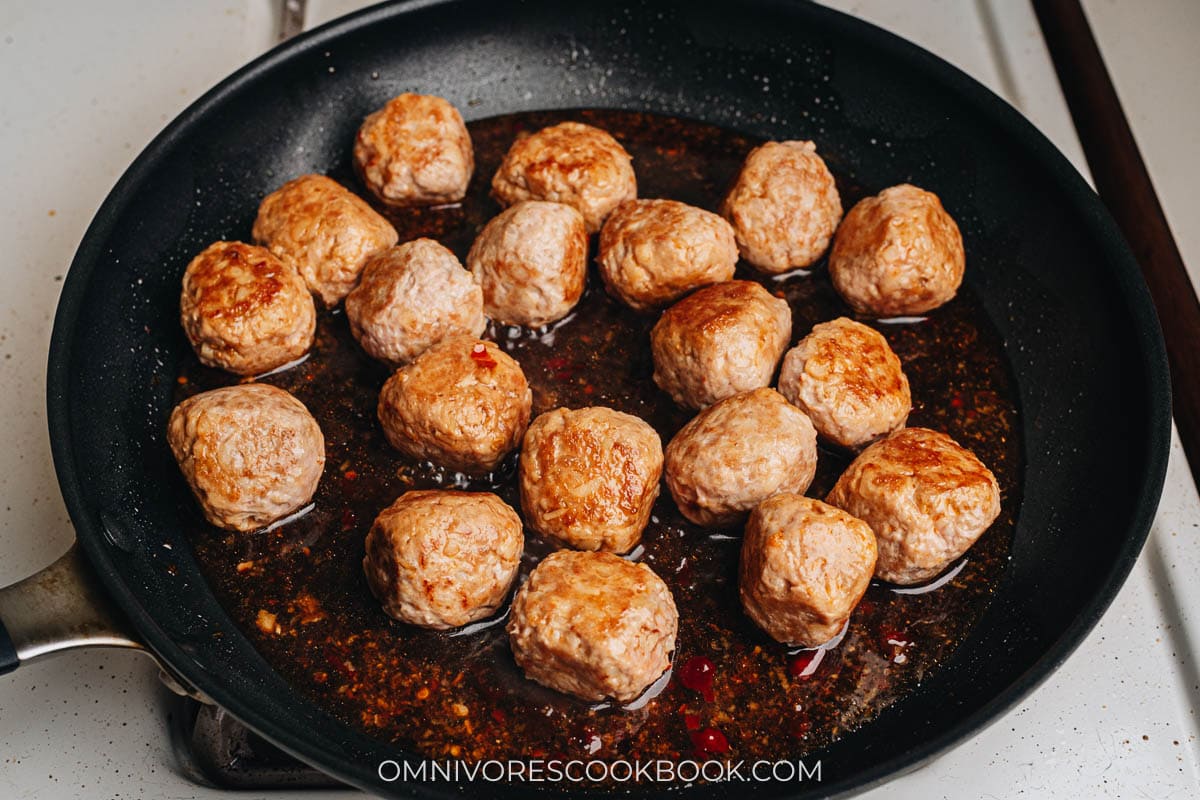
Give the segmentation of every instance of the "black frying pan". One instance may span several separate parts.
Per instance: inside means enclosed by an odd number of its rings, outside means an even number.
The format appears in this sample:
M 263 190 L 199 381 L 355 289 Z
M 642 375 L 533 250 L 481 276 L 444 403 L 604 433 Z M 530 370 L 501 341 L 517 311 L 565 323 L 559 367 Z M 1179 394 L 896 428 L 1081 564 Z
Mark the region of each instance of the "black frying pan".
M 47 376 L 51 441 L 62 489 L 82 547 L 104 589 L 169 672 L 287 750 L 353 785 L 398 795 L 451 796 L 470 789 L 443 784 L 402 787 L 377 780 L 377 764 L 404 756 L 336 722 L 298 696 L 264 662 L 213 598 L 198 570 L 164 479 L 176 470 L 163 436 L 179 359 L 187 348 L 177 323 L 179 277 L 189 257 L 215 238 L 246 237 L 258 200 L 288 175 L 343 169 L 358 121 L 393 95 L 408 89 L 445 95 L 471 118 L 539 108 L 600 107 L 643 109 L 705 120 L 766 138 L 814 138 L 866 186 L 882 187 L 910 179 L 938 192 L 957 213 L 968 251 L 967 281 L 1002 334 L 1019 385 L 1026 462 L 1024 494 L 1009 569 L 975 632 L 927 683 L 869 724 L 808 758 L 822 760 L 824 782 L 761 785 L 762 796 L 806 797 L 863 788 L 928 759 L 972 733 L 1022 698 L 1063 661 L 1105 610 L 1137 557 L 1155 511 L 1165 471 L 1170 429 L 1168 373 L 1155 315 L 1132 256 L 1095 194 L 1047 140 L 999 98 L 946 63 L 883 31 L 818 6 L 771 2 L 719 7 L 652 0 L 623 9 L 601 2 L 531 2 L 514 6 L 470 1 L 392 4 L 349 17 L 294 40 L 236 73 L 182 114 L 138 158 L 100 209 L 67 276 L 55 324 Z M 523 796 L 558 789 L 485 785 L 488 796 Z M 709 785 L 687 790 L 695 797 L 732 797 L 737 785 Z M 15 660 L 0 625 L 0 668 Z

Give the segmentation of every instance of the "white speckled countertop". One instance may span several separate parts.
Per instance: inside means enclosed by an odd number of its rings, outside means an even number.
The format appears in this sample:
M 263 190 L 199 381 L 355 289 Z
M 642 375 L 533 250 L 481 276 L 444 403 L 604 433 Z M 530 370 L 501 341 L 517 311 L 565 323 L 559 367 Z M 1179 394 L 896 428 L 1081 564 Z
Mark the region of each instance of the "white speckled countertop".
M 165 123 L 212 84 L 273 44 L 277 4 L 269 0 L 53 2 L 9 0 L 0 5 L 0 185 L 5 187 L 0 236 L 6 247 L 0 270 L 0 411 L 7 437 L 0 460 L 0 586 L 43 567 L 66 550 L 73 536 L 51 466 L 45 421 L 44 374 L 50 329 L 62 276 L 94 211 L 133 157 Z M 1146 549 L 1113 607 L 1076 653 L 1031 698 L 976 737 L 930 765 L 866 796 L 884 798 L 1195 797 L 1200 789 L 1200 665 L 1200 503 L 1176 441 L 1161 507 Z M 0 678 L 0 798 L 217 798 L 226 794 L 195 786 L 178 774 L 165 730 L 165 693 L 147 660 L 132 653 L 92 651 L 65 655 Z M 1200 118 L 1195 82 L 1200 75 L 1200 53 L 1192 42 L 1200 27 L 1200 5 L 1192 0 L 1087 0 L 1087 10 L 1194 280 L 1200 284 L 1200 161 L 1194 153 Z M 1082 169 L 1085 165 L 1032 13 L 1025 3 L 1008 0 L 838 0 L 830 3 L 908 37 L 966 70 L 1017 105 Z M 365 4 L 353 0 L 314 0 L 308 11 L 310 25 Z M 279 792 L 241 797 L 295 798 L 296 793 Z M 322 792 L 330 800 L 360 796 L 351 792 Z

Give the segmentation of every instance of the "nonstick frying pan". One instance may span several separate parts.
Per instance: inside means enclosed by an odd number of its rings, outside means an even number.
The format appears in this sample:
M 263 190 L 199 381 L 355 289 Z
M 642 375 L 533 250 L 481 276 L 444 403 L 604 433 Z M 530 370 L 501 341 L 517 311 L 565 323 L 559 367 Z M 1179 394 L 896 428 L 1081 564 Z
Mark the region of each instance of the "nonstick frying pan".
M 1008 568 L 976 630 L 931 679 L 869 724 L 806 758 L 822 760 L 822 781 L 757 786 L 763 797 L 806 797 L 858 790 L 923 762 L 977 730 L 1022 698 L 1062 662 L 1108 606 L 1138 555 L 1162 489 L 1170 431 L 1168 374 L 1155 314 L 1131 254 L 1095 194 L 1047 140 L 1003 101 L 947 63 L 879 29 L 819 6 L 774 2 L 716 5 L 649 0 L 624 7 L 602 2 L 530 2 L 517 5 L 465 1 L 396 3 L 370 9 L 297 38 L 235 73 L 182 114 L 138 157 L 102 206 L 79 248 L 63 288 L 49 356 L 48 392 L 51 448 L 80 546 L 47 572 L 0 593 L 0 670 L 73 644 L 145 644 L 174 684 L 219 704 L 283 749 L 349 783 L 386 794 L 437 797 L 472 793 L 472 786 L 384 784 L 376 777 L 379 762 L 406 756 L 341 724 L 301 698 L 265 662 L 214 599 L 191 553 L 168 480 L 176 470 L 163 436 L 179 362 L 188 349 L 177 322 L 179 277 L 190 256 L 214 239 L 247 237 L 258 199 L 294 174 L 342 169 L 361 117 L 403 90 L 445 95 L 471 119 L 533 109 L 588 107 L 638 109 L 703 120 L 766 138 L 811 138 L 871 188 L 912 180 L 937 192 L 957 214 L 968 252 L 967 283 L 1001 333 L 1019 389 L 1025 450 L 1024 493 Z M 561 792 L 561 787 L 486 785 L 473 791 L 499 797 Z M 687 788 L 690 797 L 728 797 L 740 790 L 732 783 Z

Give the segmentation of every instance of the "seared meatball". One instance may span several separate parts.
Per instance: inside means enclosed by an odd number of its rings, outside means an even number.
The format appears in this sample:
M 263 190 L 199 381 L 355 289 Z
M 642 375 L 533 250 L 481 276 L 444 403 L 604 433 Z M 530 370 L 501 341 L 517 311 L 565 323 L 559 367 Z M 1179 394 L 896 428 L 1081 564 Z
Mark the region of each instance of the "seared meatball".
M 876 566 L 876 539 L 868 524 L 824 502 L 795 494 L 778 494 L 760 503 L 751 514 L 744 533 L 739 572 L 740 597 L 747 615 L 772 638 L 784 644 L 814 648 L 837 636 L 867 588 Z
M 976 457 L 945 434 L 922 428 L 905 428 L 868 447 L 848 467 L 827 497 L 828 502 L 869 523 L 877 538 L 879 552 L 875 575 L 880 579 L 899 584 L 915 584 L 933 578 L 968 550 L 998 516 L 1000 509 L 1000 491 L 994 475 Z
M 538 327 L 565 317 L 580 299 L 586 282 L 588 235 L 582 216 L 573 207 L 560 203 L 522 200 L 491 220 L 477 237 L 467 257 L 467 265 L 482 288 L 485 313 L 502 324 Z
M 358 286 L 347 296 L 345 306 L 352 334 L 369 355 L 392 365 L 408 363 L 441 339 L 454 334 L 480 335 L 486 326 L 481 289 L 451 251 L 435 241 L 421 238 L 381 252 L 369 259 Z
M 519 364 L 493 343 L 462 335 L 455 335 L 434 345 L 414 361 L 393 374 L 384 385 L 378 401 L 378 415 L 384 431 L 392 446 L 413 458 L 429 460 L 448 469 L 470 473 L 487 473 L 518 446 L 530 420 L 532 393 Z
M 391 100 L 382 108 L 367 117 L 358 131 L 353 150 L 356 170 L 366 186 L 383 203 L 394 208 L 455 203 L 463 200 L 474 169 L 474 155 L 470 137 L 459 111 L 445 99 L 436 96 L 404 93 Z
M 697 287 L 728 280 L 733 277 L 738 256 L 733 230 L 723 218 L 708 211 L 673 200 L 642 199 L 625 201 L 616 208 L 604 224 L 599 241 L 598 261 L 601 275 L 609 292 L 636 310 L 644 310 L 668 304 Z
M 370 590 L 381 603 L 385 613 L 399 621 L 431 629 L 454 628 L 491 616 L 502 604 L 517 573 L 524 544 L 521 521 L 515 511 L 492 493 L 428 490 L 407 492 L 377 516 L 366 538 L 366 555 L 362 563 Z
M 814 478 L 817 455 L 815 430 L 806 415 L 773 389 L 762 388 L 729 397 L 700 412 L 676 434 L 665 451 L 666 483 L 680 511 L 689 520 L 702 526 L 727 526 L 743 520 L 748 512 L 766 498 L 781 492 L 802 494 Z
M 649 567 L 606 553 L 559 551 L 544 558 L 515 596 L 507 628 L 513 656 L 528 678 L 549 687 L 591 702 L 611 698 L 624 702 L 635 699 L 669 667 L 678 629 L 678 614 L 669 588 Z
M 832 175 L 810 141 L 767 142 L 753 150 L 746 159 L 733 187 L 723 202 L 722 213 L 733 225 L 741 255 L 753 266 L 766 273 L 779 273 L 813 264 L 826 250 L 842 215 L 841 201 Z
M 559 202 L 573 206 L 582 214 L 589 232 L 597 232 L 607 216 L 620 202 L 636 197 L 636 182 L 631 156 L 607 131 L 582 123 L 569 121 L 545 128 L 515 141 L 492 179 L 492 196 L 504 206 L 531 199 Z
M 572 548 L 625 553 L 638 543 L 658 494 L 664 460 L 658 433 L 642 419 L 605 407 L 591 407 L 575 410 L 559 408 L 537 417 L 526 432 L 519 462 L 521 503 L 527 526 L 543 536 Z
M 201 363 L 242 375 L 255 375 L 273 370 L 299 358 L 311 347 L 315 331 L 316 313 L 312 297 L 297 271 L 264 248 L 236 242 L 219 241 L 209 246 L 190 262 L 183 277 L 180 307 L 181 323 Z
M 308 503 L 316 491 L 325 463 L 324 437 L 317 423 L 306 407 L 289 393 L 272 385 L 253 383 L 215 389 L 192 396 L 175 407 L 168 422 L 168 442 L 179 466 L 210 523 L 227 530 L 252 531 L 288 516 Z
M 960 231 L 935 194 L 906 184 L 889 188 L 856 204 L 847 215 L 836 236 L 829 262 L 829 271 L 835 290 L 859 313 L 883 317 L 921 314 L 941 306 L 954 297 L 962 281 L 965 267 L 964 249 Z
M 899 359 L 881 334 L 865 325 L 844 317 L 818 325 L 785 356 L 779 379 L 779 391 L 808 415 L 821 436 L 842 447 L 857 448 L 904 425 L 912 407 L 910 388 Z
M 337 305 L 354 287 L 367 260 L 373 254 L 396 244 L 398 236 L 391 224 L 359 197 L 325 176 L 312 174 L 294 179 L 266 197 L 260 205 L 253 229 L 253 239 L 295 266 L 311 291 L 330 307 Z
M 786 301 L 773 296 L 757 283 L 746 281 L 729 281 L 700 289 L 667 309 L 651 331 L 651 346 L 654 363 L 654 381 L 679 404 L 698 409 L 735 394 L 769 385 L 779 360 L 791 337 L 791 311 Z

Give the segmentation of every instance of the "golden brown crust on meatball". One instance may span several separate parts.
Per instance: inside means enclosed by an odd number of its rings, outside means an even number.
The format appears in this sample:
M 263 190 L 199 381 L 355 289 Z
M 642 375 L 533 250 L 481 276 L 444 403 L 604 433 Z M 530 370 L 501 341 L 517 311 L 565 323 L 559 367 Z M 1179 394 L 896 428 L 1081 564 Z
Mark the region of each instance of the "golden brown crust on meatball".
M 977 457 L 944 434 L 923 428 L 905 428 L 868 447 L 849 466 L 827 497 L 828 502 L 867 522 L 877 537 L 879 555 L 875 575 L 883 580 L 900 584 L 916 584 L 934 577 L 967 551 L 1000 514 L 1000 491 L 995 477 Z
M 396 244 L 398 236 L 391 224 L 359 197 L 326 176 L 311 174 L 296 178 L 265 197 L 260 205 L 253 229 L 254 240 L 297 269 L 311 291 L 330 307 L 337 305 L 353 288 L 368 258 L 375 253 Z
M 590 233 L 598 231 L 609 213 L 621 202 L 636 197 L 636 180 L 630 155 L 607 131 L 582 123 L 569 121 L 542 129 L 530 135 L 518 138 L 509 149 L 492 180 L 492 196 L 505 207 L 522 200 L 545 200 L 571 205 L 581 213 Z
M 180 307 L 181 323 L 201 363 L 242 375 L 257 375 L 275 369 L 299 358 L 312 346 L 317 316 L 311 295 L 296 270 L 264 248 L 237 242 L 217 241 L 190 261 L 183 277 Z
M 821 501 L 794 494 L 778 494 L 762 502 L 752 512 L 744 534 L 739 571 L 739 591 L 744 610 L 756 624 L 777 641 L 794 646 L 815 647 L 828 641 L 839 633 L 866 590 L 874 572 L 877 556 L 875 535 L 865 522 Z
M 467 257 L 467 266 L 483 289 L 484 309 L 489 317 L 503 324 L 538 327 L 565 317 L 580 299 L 586 282 L 588 237 L 583 217 L 573 207 L 560 203 L 522 200 L 489 221 L 476 239 Z
M 736 523 L 760 502 L 777 493 L 804 493 L 814 477 L 817 457 L 815 430 L 806 415 L 773 389 L 762 388 L 729 397 L 700 412 L 676 434 L 666 449 L 665 464 L 666 483 L 682 514 L 693 523 L 705 526 L 724 526 Z
M 457 203 L 463 199 L 474 170 L 473 146 L 467 129 L 459 111 L 445 99 L 436 96 L 405 93 L 392 99 L 383 107 L 367 117 L 358 131 L 353 150 L 356 170 L 368 189 L 387 206 L 402 207 Z
M 678 614 L 669 589 L 657 575 L 644 564 L 629 562 L 608 553 L 559 551 L 544 558 L 516 594 L 507 628 L 514 657 L 527 677 L 543 685 L 591 702 L 611 698 L 624 702 L 636 698 L 669 667 L 678 629 Z
M 901 363 L 882 334 L 860 323 L 843 317 L 818 325 L 785 356 L 779 379 L 779 391 L 808 415 L 821 436 L 843 447 L 854 449 L 904 426 L 912 407 L 910 388 Z
M 733 229 L 723 218 L 708 211 L 673 200 L 638 199 L 621 202 L 604 223 L 599 240 L 598 262 L 601 276 L 609 292 L 636 310 L 646 310 L 668 304 L 695 288 L 732 279 L 738 256 Z
M 778 363 L 791 337 L 791 310 L 786 301 L 773 296 L 758 284 L 750 281 L 728 281 L 700 289 L 667 309 L 651 331 L 651 347 L 654 364 L 654 382 L 680 404 L 699 409 L 736 394 L 769 385 Z
M 285 517 L 307 504 L 316 491 L 325 463 L 324 437 L 317 423 L 304 405 L 287 392 L 270 385 L 254 383 L 221 388 L 198 394 L 175 406 L 168 424 L 168 443 L 207 520 L 218 527 L 239 531 L 254 531 Z
M 519 364 L 493 343 L 458 334 L 437 343 L 410 364 L 398 370 L 386 382 L 380 394 L 377 414 L 391 446 L 415 459 L 427 459 L 448 469 L 470 473 L 487 473 L 519 445 L 530 420 L 532 393 Z
M 517 573 L 524 544 L 521 521 L 515 511 L 492 493 L 428 490 L 407 492 L 377 516 L 366 538 L 366 555 L 362 563 L 370 590 L 381 603 L 386 614 L 399 621 L 431 629 L 451 629 L 491 616 L 503 603 Z
M 438 341 L 455 334 L 480 335 L 486 326 L 481 289 L 451 251 L 433 240 L 421 238 L 380 252 L 368 261 L 359 284 L 346 298 L 345 308 L 352 334 L 369 355 L 392 365 L 408 363 Z
M 721 208 L 722 215 L 732 223 L 741 255 L 753 266 L 766 273 L 782 273 L 795 268 L 811 266 L 825 252 L 842 215 L 842 206 L 834 179 L 812 142 L 806 141 L 767 142 L 751 151 Z
M 663 464 L 662 446 L 657 432 L 642 419 L 602 406 L 574 410 L 559 408 L 536 417 L 526 433 L 519 462 L 521 503 L 528 526 L 543 536 L 573 548 L 623 553 L 630 550 L 638 543 L 658 493 Z
M 838 231 L 829 260 L 830 276 L 837 292 L 858 312 L 883 317 L 921 314 L 941 306 L 954 297 L 963 279 L 965 259 L 962 237 L 956 223 L 945 210 L 936 194 L 905 184 L 886 189 L 876 196 L 865 198 L 851 209 Z

